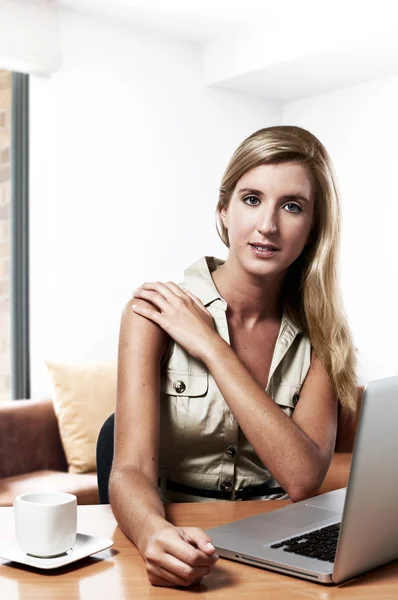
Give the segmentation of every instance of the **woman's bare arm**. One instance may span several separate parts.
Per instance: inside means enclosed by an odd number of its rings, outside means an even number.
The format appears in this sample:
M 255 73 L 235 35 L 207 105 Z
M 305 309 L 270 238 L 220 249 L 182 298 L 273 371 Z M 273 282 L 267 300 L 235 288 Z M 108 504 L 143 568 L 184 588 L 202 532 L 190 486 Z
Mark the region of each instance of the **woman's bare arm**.
M 221 393 L 231 410 L 252 447 L 280 485 L 284 488 L 294 502 L 313 496 L 319 489 L 330 465 L 334 450 L 337 426 L 337 399 L 333 391 L 329 377 L 318 357 L 314 354 L 308 374 L 302 387 L 299 400 L 291 418 L 287 416 L 257 382 L 229 345 L 220 336 L 204 350 L 202 359 L 211 373 Z
M 119 339 L 116 413 L 115 418 L 115 443 L 113 464 L 109 484 L 109 493 L 112 510 L 121 529 L 136 545 L 144 559 L 149 580 L 153 585 L 166 586 L 189 586 L 199 582 L 209 573 L 218 558 L 209 535 L 197 527 L 175 527 L 166 521 L 164 509 L 158 490 L 158 458 L 160 379 L 161 360 L 167 348 L 169 336 L 162 328 L 132 311 L 130 300 L 125 307 L 122 315 Z M 135 303 L 147 305 L 147 301 L 134 299 Z
M 160 369 L 161 360 L 166 350 L 169 337 L 159 326 L 132 312 L 130 300 L 123 310 L 120 328 L 118 355 L 117 396 L 115 418 L 115 433 L 114 456 L 109 485 L 110 502 L 117 521 L 125 533 L 139 547 L 146 540 L 141 540 L 143 531 L 150 533 L 152 523 L 164 521 L 164 508 L 158 492 L 158 445 L 159 423 Z M 133 300 L 144 305 L 146 300 Z

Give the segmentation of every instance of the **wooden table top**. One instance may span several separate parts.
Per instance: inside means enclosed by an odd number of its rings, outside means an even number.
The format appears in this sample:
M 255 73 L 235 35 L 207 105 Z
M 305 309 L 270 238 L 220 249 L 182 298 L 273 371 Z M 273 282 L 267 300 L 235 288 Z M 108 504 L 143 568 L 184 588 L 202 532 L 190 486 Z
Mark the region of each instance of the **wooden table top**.
M 340 598 L 388 600 L 398 597 L 398 561 L 374 570 L 341 585 L 331 587 L 220 558 L 210 574 L 204 578 L 201 584 L 191 589 L 153 587 L 148 580 L 143 560 L 133 544 L 118 527 L 109 505 L 78 505 L 78 532 L 113 539 L 114 544 L 111 548 L 65 567 L 46 571 L 24 566 L 0 558 L 0 598 L 6 600 L 90 600 L 165 599 L 176 600 L 198 594 L 204 599 L 252 600 L 259 599 L 307 599 L 326 600 L 336 597 Z M 166 508 L 168 521 L 180 526 L 196 526 L 206 529 L 248 516 L 282 507 L 290 500 L 271 501 L 219 502 L 167 504 Z M 0 511 L 0 541 L 14 538 L 13 507 L 2 507 Z

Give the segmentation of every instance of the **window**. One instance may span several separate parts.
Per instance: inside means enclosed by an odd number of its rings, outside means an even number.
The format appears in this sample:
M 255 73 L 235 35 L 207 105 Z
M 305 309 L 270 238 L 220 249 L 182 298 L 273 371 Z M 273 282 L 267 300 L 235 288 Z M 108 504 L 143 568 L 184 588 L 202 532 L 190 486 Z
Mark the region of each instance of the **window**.
M 0 401 L 30 397 L 29 353 L 28 292 L 28 75 L 0 70 Z
M 11 328 L 10 295 L 11 282 L 10 277 L 10 255 L 11 251 L 10 232 L 10 156 L 11 134 L 11 102 L 12 76 L 9 71 L 0 70 L 0 401 L 9 400 L 11 396 L 11 357 L 10 346 Z

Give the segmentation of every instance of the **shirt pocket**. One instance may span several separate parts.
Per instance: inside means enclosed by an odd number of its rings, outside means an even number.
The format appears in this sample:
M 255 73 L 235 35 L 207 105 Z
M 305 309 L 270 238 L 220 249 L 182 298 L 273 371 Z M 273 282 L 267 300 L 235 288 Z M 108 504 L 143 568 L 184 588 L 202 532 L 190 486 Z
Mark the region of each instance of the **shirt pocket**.
M 209 376 L 208 372 L 185 372 L 180 370 L 176 371 L 167 369 L 162 378 L 163 406 L 162 412 L 169 427 L 176 434 L 183 435 L 187 429 L 200 435 L 200 425 L 208 409 L 207 395 L 209 387 Z
M 298 383 L 298 384 L 281 380 L 275 387 L 276 392 L 274 395 L 274 400 L 287 415 L 291 417 L 298 401 L 302 385 Z
M 204 396 L 207 394 L 209 382 L 209 377 L 207 372 L 193 372 L 185 373 L 181 371 L 176 371 L 169 369 L 167 369 L 163 376 L 163 388 L 164 393 L 178 397 L 191 397 Z

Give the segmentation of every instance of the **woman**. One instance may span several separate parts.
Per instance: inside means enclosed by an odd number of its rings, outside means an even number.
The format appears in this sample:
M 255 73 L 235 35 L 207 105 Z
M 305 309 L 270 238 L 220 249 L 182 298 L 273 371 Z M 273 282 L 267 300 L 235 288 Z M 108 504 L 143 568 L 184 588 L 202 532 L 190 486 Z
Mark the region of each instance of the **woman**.
M 150 583 L 163 586 L 188 585 L 199 582 L 211 569 L 217 558 L 209 536 L 197 528 L 177 528 L 166 521 L 163 501 L 290 498 L 295 502 L 314 495 L 322 484 L 333 455 L 336 435 L 338 403 L 354 408 L 356 396 L 355 351 L 343 309 L 338 286 L 337 269 L 340 222 L 339 198 L 332 163 L 324 147 L 310 132 L 295 126 L 276 126 L 258 130 L 241 143 L 230 160 L 222 180 L 216 214 L 221 219 L 221 238 L 230 251 L 225 261 L 207 255 L 186 269 L 184 282 L 145 282 L 136 292 L 123 311 L 120 330 L 114 460 L 109 489 L 111 506 L 120 526 L 143 554 Z

